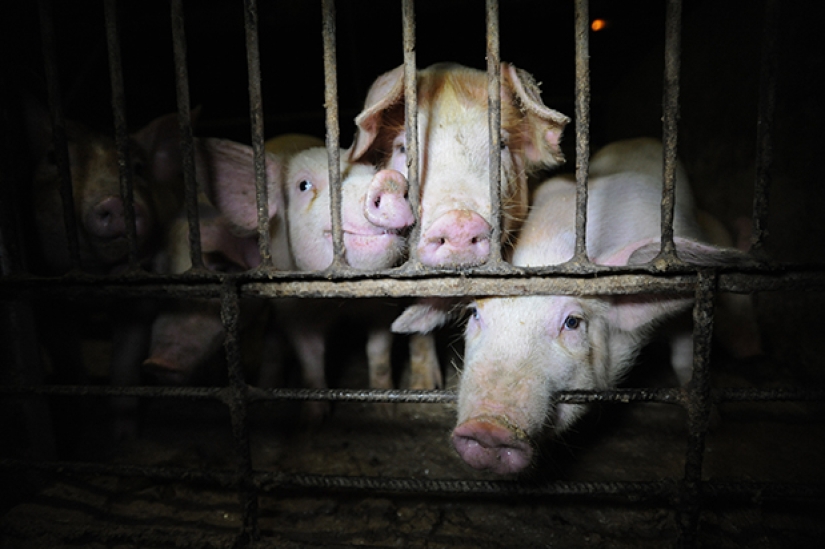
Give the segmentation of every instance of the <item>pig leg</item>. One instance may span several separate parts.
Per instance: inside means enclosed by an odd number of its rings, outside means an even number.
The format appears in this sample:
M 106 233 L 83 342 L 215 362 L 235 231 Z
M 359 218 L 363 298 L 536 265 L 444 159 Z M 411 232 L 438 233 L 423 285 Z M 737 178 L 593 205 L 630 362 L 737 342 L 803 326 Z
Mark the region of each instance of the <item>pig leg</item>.
M 424 334 L 410 334 L 409 346 L 410 352 L 410 377 L 409 388 L 416 390 L 431 390 L 443 387 L 443 380 L 436 351 L 434 334 L 430 333 Z
M 117 318 L 112 337 L 112 352 L 110 366 L 110 377 L 112 386 L 127 387 L 141 385 L 141 360 L 148 353 L 150 338 L 150 322 L 148 318 L 149 311 L 129 311 L 134 313 L 126 318 Z M 114 397 L 111 402 L 113 413 L 113 423 L 112 427 L 115 440 L 125 440 L 137 438 L 139 427 L 139 399 L 135 397 Z
M 369 377 L 369 384 L 370 388 L 379 389 L 393 389 L 391 361 L 392 333 L 385 328 L 374 328 L 368 332 L 366 350 L 368 363 Z
M 391 357 L 393 335 L 386 327 L 370 328 L 367 338 L 366 351 L 367 357 L 370 389 L 393 389 Z M 393 413 L 393 403 L 382 403 L 377 405 L 378 413 L 389 418 Z
M 307 326 L 302 326 L 297 330 L 291 330 L 291 339 L 300 363 L 304 386 L 311 389 L 323 389 L 327 388 L 325 372 L 325 330 Z M 312 425 L 318 426 L 329 414 L 331 407 L 329 401 L 310 400 L 303 403 L 302 415 L 305 421 Z

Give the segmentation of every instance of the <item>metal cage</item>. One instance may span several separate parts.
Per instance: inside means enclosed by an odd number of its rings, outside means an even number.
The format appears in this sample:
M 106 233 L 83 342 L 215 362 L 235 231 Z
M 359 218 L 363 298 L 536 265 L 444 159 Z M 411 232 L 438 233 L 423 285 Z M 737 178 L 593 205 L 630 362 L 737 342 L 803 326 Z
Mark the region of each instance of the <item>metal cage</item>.
M 800 500 L 822 505 L 823 484 L 753 481 L 733 482 L 703 479 L 703 464 L 712 406 L 724 402 L 793 401 L 822 402 L 825 393 L 821 388 L 799 387 L 714 389 L 710 382 L 714 298 L 718 292 L 815 291 L 825 288 L 822 266 L 797 266 L 772 261 L 764 249 L 767 227 L 776 78 L 777 0 L 767 0 L 761 69 L 753 227 L 752 265 L 745 268 L 703 268 L 680 262 L 673 243 L 673 202 L 680 100 L 681 0 L 668 0 L 665 27 L 665 62 L 662 135 L 665 147 L 661 253 L 657 260 L 639 267 L 607 267 L 591 264 L 585 251 L 588 160 L 590 153 L 590 68 L 588 0 L 575 1 L 575 135 L 577 202 L 576 254 L 567 264 L 541 268 L 516 268 L 504 261 L 497 245 L 488 264 L 459 271 L 423 268 L 414 256 L 401 267 L 375 272 L 355 271 L 346 265 L 341 225 L 340 185 L 332 185 L 333 263 L 326 271 L 310 273 L 278 272 L 271 268 L 267 227 L 262 86 L 260 68 L 258 5 L 254 0 L 243 0 L 251 126 L 259 209 L 259 244 L 264 263 L 258 270 L 233 274 L 212 273 L 203 269 L 200 251 L 183 1 L 171 0 L 177 103 L 182 140 L 193 270 L 180 275 L 153 275 L 138 268 L 133 208 L 127 208 L 132 270 L 112 277 L 82 274 L 76 234 L 54 40 L 54 22 L 49 0 L 39 1 L 39 15 L 58 166 L 62 174 L 70 253 L 75 271 L 60 277 L 31 276 L 22 268 L 8 234 L 0 234 L 3 276 L 0 285 L 11 360 L 2 366 L 7 380 L 0 388 L 3 401 L 25 410 L 31 443 L 48 447 L 48 423 L 37 419 L 39 397 L 107 397 L 174 398 L 218 401 L 229 410 L 238 466 L 226 469 L 141 466 L 51 460 L 47 451 L 32 459 L 5 457 L 0 462 L 4 474 L 107 475 L 157 482 L 176 481 L 237 491 L 241 527 L 233 539 L 221 536 L 190 538 L 187 546 L 253 547 L 266 541 L 259 529 L 260 497 L 293 492 L 354 495 L 435 496 L 452 501 L 470 496 L 511 498 L 536 504 L 560 505 L 569 497 L 626 504 L 652 501 L 676 512 L 676 546 L 697 547 L 701 541 L 700 515 L 708 504 L 730 501 Z M 686 409 L 688 439 L 683 476 L 655 481 L 552 481 L 541 483 L 501 480 L 402 478 L 281 473 L 254 469 L 250 449 L 248 409 L 252 403 L 285 399 L 437 404 L 455 402 L 453 391 L 261 389 L 247 384 L 240 361 L 239 304 L 241 298 L 320 298 L 498 296 L 543 294 L 594 295 L 632 294 L 640 291 L 693 293 L 696 298 L 693 314 L 695 353 L 693 380 L 684 388 L 632 388 L 598 392 L 576 391 L 553 395 L 560 402 L 661 402 Z M 31 297 L 62 296 L 78 300 L 114 296 L 219 297 L 226 334 L 224 345 L 229 383 L 222 387 L 186 387 L 71 385 L 42 385 L 31 371 L 26 306 Z M 326 143 L 332 180 L 340 183 L 339 152 L 340 137 L 336 54 L 336 9 L 334 0 L 322 0 Z M 105 23 L 122 194 L 131 204 L 132 182 L 127 167 L 129 154 L 116 0 L 105 0 Z M 63 540 L 113 543 L 139 539 L 149 545 L 170 543 L 175 537 L 175 528 L 126 526 L 119 530 L 99 530 L 77 526 L 62 533 Z M 416 18 L 414 0 L 402 0 L 407 128 L 415 127 Z M 490 91 L 500 87 L 499 6 L 496 0 L 486 1 L 487 68 Z M 411 196 L 417 196 L 419 151 L 416 134 L 408 131 Z M 491 93 L 489 122 L 492 145 L 500 137 L 500 94 Z M 492 203 L 500 204 L 498 155 L 490 157 Z M 498 226 L 490 242 L 500 242 Z

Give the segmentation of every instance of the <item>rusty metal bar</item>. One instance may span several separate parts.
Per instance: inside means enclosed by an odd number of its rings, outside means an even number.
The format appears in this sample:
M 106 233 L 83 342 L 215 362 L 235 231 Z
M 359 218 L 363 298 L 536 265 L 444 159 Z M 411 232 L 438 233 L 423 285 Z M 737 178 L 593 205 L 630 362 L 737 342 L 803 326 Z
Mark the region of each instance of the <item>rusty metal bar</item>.
M 496 266 L 502 262 L 502 218 L 501 195 L 501 75 L 500 41 L 499 24 L 499 4 L 497 0 L 486 0 L 486 40 L 488 87 L 488 107 L 490 190 L 492 232 L 490 238 L 490 254 L 486 264 Z
M 54 38 L 55 35 L 51 0 L 39 0 L 38 4 L 45 77 L 46 81 L 56 167 L 60 183 L 60 192 L 63 209 L 64 225 L 72 270 L 78 270 L 82 269 L 79 246 L 78 225 L 74 207 L 72 177 L 70 167 L 65 122 L 60 91 L 59 76 L 56 61 Z
M 340 160 L 340 132 L 337 75 L 336 20 L 335 0 L 322 0 L 322 11 L 323 21 L 322 25 L 324 62 L 326 145 L 328 157 L 329 171 L 330 210 L 333 248 L 333 261 L 329 269 L 333 271 L 344 269 L 348 266 L 342 228 L 342 198 Z
M 478 267 L 460 275 L 437 277 L 440 273 L 405 276 L 402 270 L 392 270 L 369 273 L 350 271 L 334 280 L 327 280 L 324 273 L 275 272 L 264 275 L 250 272 L 235 276 L 244 297 L 355 297 L 496 296 L 539 294 L 570 295 L 623 295 L 635 293 L 691 293 L 696 280 L 694 268 L 675 269 L 664 275 L 653 266 L 641 267 L 604 267 L 585 272 L 569 268 L 525 268 L 504 273 L 490 273 Z M 153 275 L 141 278 L 68 276 L 60 278 L 7 277 L 0 281 L 0 299 L 24 298 L 35 293 L 39 296 L 58 294 L 68 298 L 126 296 L 137 297 L 151 295 L 163 297 L 218 297 L 221 277 L 217 272 L 193 277 L 188 274 L 164 276 Z M 747 272 L 721 272 L 719 276 L 719 291 L 738 293 L 785 290 L 802 291 L 820 291 L 825 289 L 825 278 L 822 270 L 788 269 Z
M 779 1 L 775 0 L 765 0 L 760 72 L 756 153 L 756 173 L 753 208 L 753 230 L 750 252 L 761 258 L 766 258 L 765 239 L 768 233 L 769 193 L 773 155 L 773 134 L 776 84 L 778 64 L 778 22 L 780 15 Z
M 661 215 L 661 252 L 654 262 L 661 265 L 663 260 L 667 260 L 667 267 L 679 261 L 673 239 L 673 229 L 676 174 L 680 84 L 679 79 L 681 56 L 681 24 L 682 0 L 668 0 L 666 7 L 665 36 L 665 64 L 663 94 L 663 139 L 664 153 L 662 202 Z
M 238 539 L 238 546 L 247 546 L 250 542 L 259 538 L 258 521 L 258 500 L 257 493 L 252 481 L 253 474 L 249 435 L 247 385 L 244 379 L 241 361 L 239 334 L 239 295 L 235 282 L 230 278 L 226 278 L 222 284 L 221 303 L 221 319 L 225 329 L 224 349 L 228 367 L 229 395 L 228 403 L 232 429 L 238 452 L 238 479 L 239 497 L 242 508 L 242 524 Z
M 132 170 L 130 148 L 130 142 L 125 112 L 125 97 L 116 0 L 105 0 L 104 5 L 105 20 L 112 99 L 111 99 L 114 121 L 115 139 L 117 150 L 121 195 L 124 202 L 124 211 L 129 266 L 132 270 L 139 268 L 136 223 L 134 205 Z
M 560 481 L 541 483 L 505 480 L 469 480 L 384 477 L 295 474 L 256 470 L 253 480 L 255 487 L 265 493 L 280 492 L 287 490 L 336 490 L 354 492 L 405 494 L 415 493 L 459 496 L 466 495 L 568 497 L 572 496 L 603 497 L 625 496 L 634 502 L 640 499 L 671 499 L 678 496 L 679 486 L 674 481 L 662 480 L 651 481 L 575 482 Z M 199 484 L 229 489 L 238 489 L 237 475 L 233 471 L 149 466 L 113 465 L 82 462 L 51 462 L 27 460 L 1 459 L 0 468 L 50 471 L 78 475 L 113 475 L 167 481 L 181 480 Z M 825 498 L 825 486 L 818 484 L 708 481 L 703 484 L 702 493 L 715 497 L 730 499 Z
M 414 270 L 422 267 L 418 257 L 417 245 L 421 233 L 420 220 L 420 202 L 421 198 L 420 177 L 420 145 L 418 137 L 418 106 L 417 83 L 416 38 L 415 4 L 414 0 L 402 0 L 403 54 L 404 68 L 405 131 L 407 166 L 408 194 L 415 221 L 414 225 L 409 235 L 409 257 L 405 267 Z
M 149 398 L 172 398 L 196 400 L 212 399 L 227 403 L 232 399 L 231 388 L 197 387 L 161 387 L 62 385 L 39 385 L 27 383 L 14 385 L 0 385 L 0 395 L 35 396 L 63 396 L 86 397 L 115 396 Z M 247 395 L 250 403 L 272 400 L 290 400 L 299 401 L 314 400 L 409 403 L 451 403 L 456 401 L 456 393 L 449 390 L 314 389 L 266 389 L 249 386 Z M 619 403 L 640 402 L 656 402 L 678 404 L 685 402 L 684 390 L 675 388 L 623 388 L 600 391 L 585 391 L 575 390 L 558 392 L 551 395 L 555 402 L 567 403 L 615 402 Z M 770 389 L 732 389 L 713 389 L 711 399 L 715 402 L 811 402 L 825 399 L 825 389 L 774 388 Z
M 586 248 L 586 232 L 588 191 L 587 186 L 589 170 L 590 144 L 589 128 L 590 124 L 589 24 L 589 0 L 577 0 L 575 6 L 575 44 L 576 50 L 575 71 L 576 75 L 575 86 L 576 152 L 576 241 L 574 255 L 570 260 L 572 264 L 585 265 L 590 263 Z
M 187 54 L 184 19 L 182 0 L 171 0 L 171 23 L 173 44 L 177 102 L 180 133 L 181 159 L 182 159 L 186 210 L 189 230 L 190 260 L 193 269 L 204 269 L 203 265 L 200 231 L 197 190 L 197 182 L 195 176 L 195 165 L 191 110 L 188 83 Z
M 244 22 L 247 58 L 248 84 L 250 103 L 250 114 L 251 136 L 255 177 L 258 224 L 258 237 L 259 251 L 261 258 L 261 267 L 271 266 L 271 258 L 269 238 L 269 222 L 270 216 L 265 158 L 264 135 L 264 119 L 262 101 L 260 63 L 260 55 L 258 39 L 258 28 L 257 5 L 256 0 L 244 0 Z
M 678 512 L 679 533 L 678 545 L 685 548 L 696 546 L 701 508 L 701 490 L 703 457 L 712 403 L 710 381 L 710 358 L 712 343 L 714 312 L 714 302 L 717 283 L 715 272 L 710 271 L 700 272 L 696 293 L 696 299 L 693 311 L 693 375 L 687 387 L 687 420 L 688 438 L 685 459 L 685 474 L 681 484 Z

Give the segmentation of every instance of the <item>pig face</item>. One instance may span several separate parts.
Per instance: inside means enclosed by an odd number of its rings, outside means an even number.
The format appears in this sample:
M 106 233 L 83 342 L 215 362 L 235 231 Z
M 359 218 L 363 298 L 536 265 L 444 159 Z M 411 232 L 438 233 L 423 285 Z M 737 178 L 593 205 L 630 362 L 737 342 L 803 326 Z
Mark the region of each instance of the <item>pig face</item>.
M 117 151 L 113 140 L 76 122 L 66 121 L 70 171 L 81 263 L 87 271 L 98 273 L 116 271 L 124 268 L 129 251 L 124 200 L 121 196 Z M 160 229 L 175 213 L 182 202 L 182 188 L 179 179 L 164 171 L 162 164 L 179 155 L 177 121 L 175 115 L 165 115 L 153 121 L 130 137 L 130 169 L 133 186 L 133 199 L 139 260 L 148 259 L 154 251 Z M 65 272 L 70 265 L 56 156 L 52 144 L 50 120 L 41 106 L 30 103 L 27 107 L 27 122 L 31 155 L 35 164 L 32 189 L 35 225 L 38 241 L 38 251 L 45 269 L 50 272 Z
M 414 221 L 406 196 L 407 188 L 406 178 L 394 170 L 375 171 L 371 166 L 359 164 L 350 165 L 343 163 L 342 168 L 342 225 L 347 264 L 358 269 L 378 269 L 394 266 L 402 259 L 406 248 L 405 231 Z M 333 257 L 328 166 L 326 148 L 313 148 L 298 154 L 290 160 L 286 185 L 288 230 L 291 250 L 297 267 L 302 270 L 322 270 L 330 265 Z
M 485 263 L 489 254 L 493 221 L 489 187 L 489 151 L 486 73 L 458 65 L 438 64 L 418 72 L 418 138 L 420 145 L 420 240 L 415 244 L 421 264 L 432 266 L 469 266 Z M 555 166 L 564 161 L 559 145 L 562 131 L 569 118 L 541 104 L 537 84 L 529 74 L 503 63 L 501 97 L 501 151 L 495 151 L 501 158 L 502 239 L 506 245 L 510 242 L 526 215 L 527 201 L 527 174 L 533 170 Z M 407 175 L 407 165 L 404 120 L 403 66 L 378 78 L 369 91 L 364 109 L 356 119 L 358 130 L 350 157 L 353 161 L 367 159 Z

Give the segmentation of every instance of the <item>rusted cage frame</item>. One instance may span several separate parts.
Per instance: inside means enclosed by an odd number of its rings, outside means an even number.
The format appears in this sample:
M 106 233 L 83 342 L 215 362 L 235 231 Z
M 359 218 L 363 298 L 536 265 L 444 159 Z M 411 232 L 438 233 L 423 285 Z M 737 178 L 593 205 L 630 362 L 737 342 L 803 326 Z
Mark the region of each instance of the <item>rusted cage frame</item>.
M 577 214 L 577 253 L 574 261 L 564 265 L 538 269 L 520 269 L 501 264 L 464 270 L 460 276 L 446 269 L 411 272 L 403 267 L 365 275 L 336 264 L 331 271 L 338 280 L 328 280 L 330 273 L 276 273 L 266 270 L 236 275 L 220 275 L 197 271 L 170 277 L 134 272 L 118 277 L 95 277 L 73 272 L 59 280 L 12 274 L 0 280 L 0 298 L 27 298 L 34 292 L 60 292 L 85 296 L 109 292 L 133 295 L 155 294 L 220 297 L 227 334 L 225 348 L 230 370 L 230 386 L 222 388 L 39 386 L 1 386 L 0 395 L 104 395 L 219 399 L 228 405 L 239 454 L 238 470 L 222 471 L 117 466 L 75 463 L 0 461 L 0 466 L 86 474 L 113 474 L 160 479 L 190 479 L 239 490 L 244 520 L 236 542 L 243 547 L 257 536 L 257 494 L 292 489 L 340 490 L 369 492 L 571 496 L 624 496 L 630 499 L 664 499 L 678 510 L 680 546 L 693 546 L 697 540 L 702 497 L 751 498 L 824 497 L 825 487 L 778 483 L 701 481 L 701 457 L 710 403 L 752 400 L 823 400 L 823 390 L 787 389 L 756 390 L 744 389 L 710 390 L 708 344 L 712 327 L 711 297 L 718 291 L 767 291 L 781 289 L 820 289 L 825 286 L 821 267 L 787 267 L 757 262 L 747 268 L 706 270 L 669 261 L 631 268 L 610 268 L 587 265 L 583 232 L 586 221 Z M 252 402 L 276 398 L 348 400 L 383 402 L 452 402 L 456 396 L 448 391 L 263 390 L 246 385 L 239 368 L 237 302 L 240 296 L 278 297 L 287 295 L 348 297 L 441 295 L 600 294 L 633 293 L 641 291 L 695 293 L 694 321 L 696 344 L 695 378 L 683 389 L 632 389 L 595 392 L 571 391 L 555 395 L 559 402 L 617 402 L 650 401 L 673 403 L 687 408 L 689 439 L 684 478 L 660 482 L 576 483 L 556 482 L 540 487 L 505 481 L 488 482 L 293 475 L 252 470 L 245 410 Z M 776 0 L 767 0 L 762 76 L 760 84 L 759 153 L 754 211 L 755 251 L 762 247 L 766 219 L 771 145 L 770 138 L 775 68 Z M 676 112 L 668 111 L 668 104 L 678 109 L 678 38 L 681 0 L 669 0 L 667 20 L 668 35 L 665 101 L 666 106 L 662 254 L 669 257 L 672 244 L 672 187 Z M 577 153 L 578 214 L 585 212 L 588 139 L 588 123 L 578 124 L 589 116 L 588 68 L 577 69 Z M 260 98 L 255 102 L 254 65 L 258 63 L 255 0 L 245 0 L 252 119 L 262 120 Z M 412 0 L 404 0 L 405 84 L 414 96 L 414 10 Z M 577 0 L 577 63 L 587 46 L 587 33 L 581 30 L 587 19 L 587 0 Z M 324 0 L 325 41 L 334 46 L 334 3 Z M 110 46 L 110 65 L 118 65 L 116 24 L 106 17 L 115 34 Z M 186 100 L 179 88 L 180 125 L 186 142 Z M 327 92 L 328 124 L 337 117 L 337 98 Z M 261 155 L 255 154 L 258 189 L 265 191 Z M 58 145 L 61 122 L 59 102 L 51 105 Z M 262 127 L 253 122 L 253 147 L 262 146 Z M 327 139 L 328 150 L 339 150 L 334 129 Z M 488 17 L 488 56 L 490 39 L 498 20 Z M 490 133 L 494 140 L 495 114 L 491 114 Z M 113 97 L 118 96 L 116 77 L 112 76 Z M 267 202 L 258 195 L 259 215 L 267 213 L 259 207 Z M 185 81 L 186 75 L 177 64 L 179 81 Z M 411 162 L 411 179 L 417 175 L 415 160 Z M 487 59 L 492 83 L 496 71 Z M 497 3 L 490 1 L 487 9 L 497 12 Z M 332 181 L 337 164 L 330 161 Z M 189 225 L 197 222 L 196 208 Z M 334 61 L 326 71 L 334 73 Z

